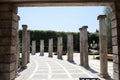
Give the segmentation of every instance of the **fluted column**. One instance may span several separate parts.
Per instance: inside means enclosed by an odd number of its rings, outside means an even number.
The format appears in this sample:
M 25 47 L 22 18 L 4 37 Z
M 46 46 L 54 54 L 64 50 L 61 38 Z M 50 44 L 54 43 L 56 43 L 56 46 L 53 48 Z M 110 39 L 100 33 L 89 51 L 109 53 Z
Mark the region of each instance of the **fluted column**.
M 27 25 L 22 25 L 23 28 L 22 33 L 22 67 L 20 67 L 24 69 L 27 68 Z
M 30 61 L 30 31 L 27 31 L 27 63 L 31 62 Z
M 51 39 L 53 38 L 49 39 L 49 53 L 48 57 L 53 57 L 53 39 Z
M 36 41 L 32 41 L 32 55 L 35 55 L 36 51 Z
M 69 33 L 67 37 L 67 56 L 68 56 L 67 60 L 70 62 L 74 62 L 73 57 L 73 34 L 71 33 Z
M 109 77 L 108 73 L 108 69 L 107 58 L 107 32 L 105 22 L 106 15 L 100 15 L 98 16 L 99 24 L 99 29 L 100 31 L 99 36 L 100 50 L 100 76 L 104 78 L 105 78 Z
M 40 40 L 40 56 L 44 56 L 44 40 Z
M 63 48 L 63 42 L 62 37 L 58 37 L 57 44 L 57 58 L 60 59 L 64 59 L 62 58 Z
M 83 66 L 83 33 L 82 28 L 79 28 L 80 32 L 79 40 L 80 42 L 80 65 Z

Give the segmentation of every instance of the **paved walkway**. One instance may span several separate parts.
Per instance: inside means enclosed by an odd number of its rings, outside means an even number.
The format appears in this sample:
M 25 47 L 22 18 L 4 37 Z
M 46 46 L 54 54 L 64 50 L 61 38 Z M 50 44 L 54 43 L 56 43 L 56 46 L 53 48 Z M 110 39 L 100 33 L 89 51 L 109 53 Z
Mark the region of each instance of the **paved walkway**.
M 52 57 L 54 58 L 49 58 L 47 53 L 45 53 L 45 56 L 39 56 L 39 53 L 35 54 L 37 55 L 31 55 L 31 59 L 27 69 L 19 73 L 20 76 L 15 79 L 18 80 L 79 80 L 79 78 L 98 78 L 102 80 L 105 80 L 103 79 L 98 76 L 99 70 L 99 60 L 93 60 L 92 56 L 89 56 L 90 67 L 92 67 L 88 69 L 82 68 L 84 67 L 79 66 L 79 54 L 75 53 L 74 55 L 74 59 L 76 64 L 69 63 L 67 60 L 67 56 L 65 56 L 64 55 L 63 60 L 59 60 L 58 61 L 57 56 Z M 109 72 L 112 77 L 112 74 L 113 69 L 112 65 L 113 65 L 112 62 L 109 62 Z

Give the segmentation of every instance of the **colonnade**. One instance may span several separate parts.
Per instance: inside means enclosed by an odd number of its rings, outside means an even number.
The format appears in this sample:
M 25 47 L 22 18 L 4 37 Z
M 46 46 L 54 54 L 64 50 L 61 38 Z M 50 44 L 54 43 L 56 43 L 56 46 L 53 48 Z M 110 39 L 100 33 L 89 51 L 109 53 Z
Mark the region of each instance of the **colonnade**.
M 105 24 L 105 17 L 107 16 L 103 15 L 99 15 L 98 18 L 100 25 L 99 42 L 100 40 L 100 76 L 104 78 L 105 78 L 109 77 L 107 69 L 108 68 L 107 63 L 107 36 Z M 88 47 L 88 35 L 87 30 L 88 26 L 84 26 L 81 28 L 79 28 L 80 32 L 80 38 L 79 36 L 80 44 L 80 65 L 86 68 L 89 68 Z M 22 68 L 27 68 L 27 63 L 31 62 L 30 61 L 30 56 L 29 58 L 30 54 L 30 32 L 27 31 L 27 25 L 22 25 L 23 29 L 22 34 Z M 70 62 L 74 62 L 73 55 L 74 57 L 73 52 L 74 52 L 73 47 L 73 34 L 71 33 L 69 33 L 67 37 L 67 60 Z M 59 59 L 63 59 L 62 55 L 63 53 L 63 39 L 62 37 L 58 37 L 57 40 L 57 58 Z M 48 57 L 53 57 L 53 47 L 54 41 L 53 43 L 53 38 L 51 38 L 47 41 L 49 42 L 48 49 L 49 52 Z M 40 40 L 40 56 L 44 56 L 44 40 Z M 36 51 L 36 41 L 34 41 L 36 40 L 32 41 L 32 55 L 35 55 Z

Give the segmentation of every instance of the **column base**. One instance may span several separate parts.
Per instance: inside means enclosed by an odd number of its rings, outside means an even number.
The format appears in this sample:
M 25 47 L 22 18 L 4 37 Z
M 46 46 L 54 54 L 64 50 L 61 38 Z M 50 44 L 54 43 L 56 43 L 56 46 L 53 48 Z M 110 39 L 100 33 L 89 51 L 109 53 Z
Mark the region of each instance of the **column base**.
M 51 55 L 47 56 L 50 57 L 54 57 Z
M 63 58 L 61 57 L 57 57 L 58 59 L 63 60 Z
M 40 56 L 44 56 L 44 54 L 40 54 Z
M 27 63 L 30 63 L 30 61 L 27 61 Z
M 21 69 L 27 69 L 27 66 L 22 66 Z
M 75 63 L 74 60 L 66 60 L 71 63 Z
M 101 78 L 105 78 L 106 79 L 111 77 L 107 74 L 109 73 L 104 74 L 100 73 L 99 75 Z

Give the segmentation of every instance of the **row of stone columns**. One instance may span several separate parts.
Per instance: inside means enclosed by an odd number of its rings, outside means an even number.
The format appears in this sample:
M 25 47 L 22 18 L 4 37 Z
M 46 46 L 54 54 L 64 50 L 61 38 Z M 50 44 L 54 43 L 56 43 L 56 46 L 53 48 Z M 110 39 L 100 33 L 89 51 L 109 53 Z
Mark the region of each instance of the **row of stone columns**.
M 109 77 L 107 69 L 107 36 L 105 24 L 105 15 L 100 15 L 99 17 L 98 15 L 98 19 L 100 24 L 100 33 L 99 37 L 100 45 L 100 76 L 105 78 L 108 77 Z M 88 26 L 84 26 L 78 30 L 80 30 L 80 54 L 81 52 L 80 57 L 80 65 L 84 66 L 85 68 L 89 67 L 88 52 L 88 37 L 87 30 Z M 27 32 L 27 26 L 25 25 L 23 25 L 22 40 L 22 68 L 26 68 L 27 62 L 29 62 L 29 55 L 28 53 L 30 52 L 28 46 L 29 48 L 30 42 L 29 38 L 30 39 L 28 35 L 29 35 L 29 32 Z M 66 59 L 70 62 L 74 62 L 73 57 L 73 35 L 70 33 L 69 32 L 67 39 L 67 53 L 68 59 Z M 58 37 L 57 50 L 57 57 L 58 59 L 62 59 L 63 47 L 63 39 L 62 37 Z M 49 55 L 47 56 L 52 57 L 53 55 L 53 39 L 51 39 L 53 38 L 49 39 L 49 45 L 48 50 L 49 48 Z M 40 40 L 40 56 L 44 56 L 44 40 Z M 36 42 L 34 41 L 32 41 L 32 54 L 35 54 L 36 44 Z

